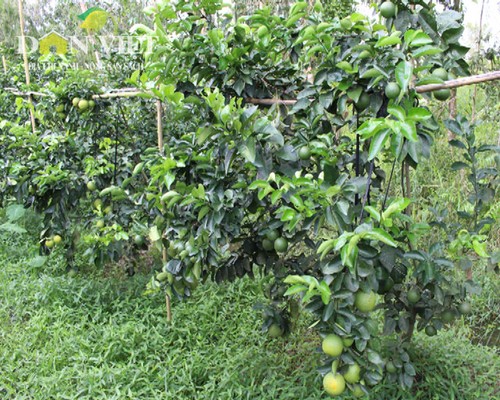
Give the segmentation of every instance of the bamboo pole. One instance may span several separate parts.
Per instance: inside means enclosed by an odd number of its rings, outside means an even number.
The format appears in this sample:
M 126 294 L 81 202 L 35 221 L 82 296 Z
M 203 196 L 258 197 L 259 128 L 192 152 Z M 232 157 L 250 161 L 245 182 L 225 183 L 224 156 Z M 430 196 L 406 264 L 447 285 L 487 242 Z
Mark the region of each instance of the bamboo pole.
M 480 55 L 482 36 L 482 31 L 483 27 L 482 27 L 484 11 L 485 4 L 485 0 L 482 1 L 482 2 L 480 14 L 479 25 L 479 29 L 477 43 L 476 51 L 478 56 Z M 476 113 L 477 91 L 477 86 L 474 86 L 472 102 L 472 114 L 471 121 L 473 124 L 476 118 Z M 468 279 L 472 279 L 472 270 L 471 272 L 471 276 L 468 275 Z
M 144 92 L 136 90 L 121 90 L 123 91 L 115 92 L 111 92 L 103 94 L 97 94 L 92 96 L 93 99 L 119 98 L 126 97 L 135 97 L 148 92 Z
M 4 90 L 18 96 L 32 96 L 34 95 L 42 97 L 49 97 L 49 95 L 45 93 L 37 92 L 34 91 L 22 92 L 15 88 L 5 88 L 2 90 Z
M 21 43 L 23 54 L 26 83 L 29 88 L 30 84 L 30 79 L 28 59 L 27 51 L 26 46 L 26 41 L 24 31 L 25 29 L 23 11 L 22 0 L 18 0 L 18 4 L 20 24 L 20 31 Z M 35 133 L 35 119 L 33 107 L 33 103 L 31 94 L 29 94 L 28 99 L 32 129 L 33 133 Z
M 162 102 L 159 100 L 156 101 L 157 115 L 157 129 L 158 147 L 161 154 L 163 154 L 164 150 L 163 127 L 163 123 L 162 121 L 163 117 L 163 113 Z M 171 301 L 170 296 L 167 292 L 165 295 L 166 308 L 167 318 L 167 322 L 172 322 Z M 168 259 L 167 249 L 163 245 L 162 253 L 162 257 L 163 263 L 167 263 Z
M 171 304 L 170 294 L 166 294 L 165 301 L 166 299 L 166 305 L 167 317 L 167 321 L 170 322 L 172 321 Z
M 283 105 L 293 105 L 298 101 L 294 99 L 289 100 L 275 99 L 266 99 L 250 98 L 246 98 L 245 101 L 247 103 L 259 105 L 272 105 L 276 104 Z
M 7 73 L 7 65 L 5 55 L 2 55 L 2 61 L 4 72 L 5 73 Z
M 414 87 L 417 93 L 425 93 L 443 89 L 450 89 L 470 85 L 492 81 L 500 79 L 500 70 L 468 77 L 457 78 L 457 79 L 447 81 L 441 84 L 431 84 Z M 154 95 L 151 93 L 138 90 L 134 88 L 126 88 L 124 89 L 119 89 L 102 94 L 97 94 L 92 96 L 93 99 L 117 98 L 126 97 L 133 97 L 145 94 L 148 95 Z M 298 101 L 294 99 L 272 99 L 244 98 L 245 102 L 247 103 L 259 105 L 272 105 L 276 104 L 283 105 L 293 105 Z M 44 95 L 36 92 L 18 93 L 21 95 L 27 95 L 31 94 L 38 95 Z
M 419 86 L 415 88 L 418 93 L 423 93 L 430 92 L 442 89 L 450 89 L 470 85 L 491 81 L 500 79 L 500 71 L 495 71 L 487 73 L 468 77 L 464 77 L 452 80 L 447 81 L 441 84 L 431 84 Z

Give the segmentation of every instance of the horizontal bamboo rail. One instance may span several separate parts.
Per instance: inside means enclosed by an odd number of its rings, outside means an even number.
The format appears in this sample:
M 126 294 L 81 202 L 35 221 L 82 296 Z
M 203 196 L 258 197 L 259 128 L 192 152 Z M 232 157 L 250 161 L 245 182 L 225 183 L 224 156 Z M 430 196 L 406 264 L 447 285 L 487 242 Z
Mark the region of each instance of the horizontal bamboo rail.
M 49 94 L 38 92 L 32 91 L 24 92 L 20 92 L 18 89 L 14 88 L 4 88 L 2 89 L 13 94 L 17 96 L 28 97 L 33 95 L 42 97 L 46 97 L 50 96 Z
M 415 87 L 416 93 L 424 93 L 444 89 L 450 89 L 468 85 L 471 85 L 491 81 L 500 79 L 500 71 L 495 71 L 487 73 L 468 77 L 459 78 L 453 80 L 449 80 L 441 84 L 429 84 Z
M 500 79 L 500 70 L 487 73 L 468 77 L 464 77 L 446 81 L 440 84 L 429 84 L 415 87 L 416 93 L 426 93 L 443 89 L 449 89 L 476 84 L 492 81 Z M 118 89 L 102 94 L 96 94 L 91 97 L 94 99 L 104 99 L 134 97 L 143 94 L 147 94 L 152 95 L 152 93 L 138 90 L 134 88 L 126 88 L 122 89 Z M 259 105 L 293 105 L 298 101 L 294 99 L 273 99 L 245 98 L 245 102 L 247 103 Z M 4 90 L 9 91 L 15 95 L 24 96 L 29 96 L 33 95 L 40 96 L 48 96 L 48 94 L 37 92 L 21 92 L 13 88 L 5 88 Z

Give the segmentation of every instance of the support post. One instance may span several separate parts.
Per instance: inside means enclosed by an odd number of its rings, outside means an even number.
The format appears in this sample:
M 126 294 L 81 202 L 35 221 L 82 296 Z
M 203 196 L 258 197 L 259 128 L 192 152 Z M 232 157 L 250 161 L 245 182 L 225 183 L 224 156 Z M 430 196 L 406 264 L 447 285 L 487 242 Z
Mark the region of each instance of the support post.
M 162 123 L 163 111 L 162 104 L 160 100 L 156 100 L 157 116 L 157 129 L 158 147 L 161 154 L 163 154 L 164 150 L 163 129 L 163 121 Z M 171 302 L 170 295 L 166 292 L 165 296 L 167 319 L 169 323 L 172 321 Z M 162 254 L 162 258 L 164 265 L 168 260 L 167 249 L 163 245 Z
M 24 32 L 25 28 L 24 21 L 22 0 L 18 0 L 18 4 L 20 24 L 20 33 L 23 56 L 25 73 L 26 83 L 29 88 L 30 85 L 30 79 L 28 59 L 25 36 Z M 30 114 L 32 129 L 33 133 L 35 133 L 35 120 L 33 104 L 31 93 L 28 97 L 28 101 L 30 110 Z

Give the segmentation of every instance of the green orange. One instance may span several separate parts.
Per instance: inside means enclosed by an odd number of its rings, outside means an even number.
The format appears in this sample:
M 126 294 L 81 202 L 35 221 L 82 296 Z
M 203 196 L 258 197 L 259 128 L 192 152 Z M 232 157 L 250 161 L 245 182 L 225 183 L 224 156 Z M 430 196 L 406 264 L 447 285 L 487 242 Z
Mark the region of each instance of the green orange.
M 372 290 L 368 293 L 362 291 L 358 291 L 355 296 L 355 300 L 354 304 L 359 311 L 364 312 L 369 312 L 373 310 L 375 308 L 377 299 L 377 295 Z
M 331 371 L 324 376 L 323 381 L 323 385 L 324 389 L 329 395 L 333 396 L 337 396 L 341 394 L 345 391 L 346 384 L 343 376 L 339 374 L 334 375 Z
M 380 6 L 380 14 L 385 18 L 391 18 L 395 16 L 396 14 L 396 5 L 390 1 L 384 1 Z
M 392 99 L 396 99 L 400 94 L 401 90 L 399 86 L 396 82 L 390 82 L 386 85 L 385 90 L 385 94 L 387 98 Z
M 308 160 L 311 156 L 311 151 L 309 147 L 307 146 L 302 146 L 299 150 L 298 154 L 300 159 L 303 160 Z
M 322 349 L 324 353 L 330 356 L 335 357 L 340 356 L 344 349 L 343 341 L 338 335 L 334 334 L 329 334 L 323 339 L 322 344 Z
M 276 251 L 277 252 L 286 252 L 288 248 L 288 242 L 285 238 L 281 237 L 278 237 L 274 242 L 274 248 Z

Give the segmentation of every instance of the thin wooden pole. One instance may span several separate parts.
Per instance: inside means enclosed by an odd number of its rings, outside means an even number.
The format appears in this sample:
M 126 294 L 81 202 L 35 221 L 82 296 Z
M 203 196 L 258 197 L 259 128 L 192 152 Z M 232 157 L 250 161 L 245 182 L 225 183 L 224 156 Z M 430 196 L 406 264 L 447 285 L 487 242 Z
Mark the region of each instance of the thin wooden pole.
M 484 9 L 485 4 L 485 0 L 482 1 L 482 2 L 480 14 L 479 25 L 479 30 L 478 35 L 477 46 L 476 51 L 478 56 L 480 55 L 482 36 L 482 28 Z M 474 86 L 472 102 L 472 113 L 471 122 L 474 122 L 476 118 L 476 113 L 477 91 L 477 86 Z
M 500 70 L 473 76 L 460 78 L 452 80 L 447 81 L 441 84 L 431 84 L 419 86 L 415 88 L 418 93 L 423 93 L 430 92 L 442 89 L 450 89 L 470 85 L 491 81 L 500 79 Z
M 30 85 L 30 79 L 28 59 L 24 30 L 25 30 L 23 11 L 22 0 L 18 0 L 18 7 L 19 11 L 21 43 L 23 54 L 26 83 L 29 88 Z M 32 129 L 33 133 L 35 133 L 35 119 L 33 107 L 33 103 L 31 93 L 28 97 L 28 101 L 30 110 L 30 114 Z
M 7 73 L 7 66 L 6 59 L 4 55 L 2 55 L 2 61 L 4 72 L 5 73 Z
M 157 129 L 158 147 L 161 154 L 165 153 L 164 152 L 163 125 L 162 121 L 163 117 L 163 113 L 162 102 L 159 100 L 156 101 L 157 115 Z M 167 322 L 172 322 L 171 301 L 170 296 L 167 292 L 165 295 L 166 308 L 167 318 Z M 162 253 L 162 258 L 164 265 L 168 261 L 168 257 L 167 250 L 165 246 L 163 246 Z
M 167 318 L 167 322 L 171 322 L 172 320 L 171 303 L 170 295 L 168 294 L 167 293 L 165 298 L 166 302 L 166 306 Z
M 294 99 L 289 100 L 275 99 L 266 99 L 250 98 L 246 98 L 245 101 L 247 103 L 259 105 L 272 105 L 276 104 L 281 105 L 293 105 L 298 101 Z
M 4 90 L 18 96 L 24 96 L 28 97 L 34 95 L 42 97 L 48 97 L 49 95 L 45 93 L 32 91 L 24 92 L 20 92 L 18 89 L 14 88 L 5 88 L 2 90 Z
M 93 99 L 117 98 L 126 97 L 135 97 L 145 93 L 137 90 L 122 90 L 124 91 L 113 92 L 102 94 L 97 94 L 92 96 Z
M 447 88 L 449 89 L 486 82 L 500 79 L 500 70 L 487 73 L 468 77 L 457 78 L 457 79 L 447 81 L 441 84 L 429 84 L 415 87 L 416 92 L 420 93 L 424 93 Z M 93 99 L 115 98 L 128 97 L 134 97 L 142 95 L 152 95 L 152 93 L 140 91 L 134 88 L 127 88 L 113 91 L 103 94 L 97 94 L 92 96 Z M 244 98 L 245 102 L 247 103 L 259 105 L 272 105 L 276 104 L 281 105 L 293 105 L 298 101 L 294 99 L 289 99 L 285 100 L 281 99 L 271 99 L 249 98 Z M 24 95 L 28 95 L 29 93 L 24 93 Z M 34 91 L 30 93 L 36 94 Z

